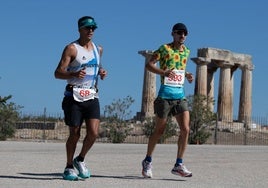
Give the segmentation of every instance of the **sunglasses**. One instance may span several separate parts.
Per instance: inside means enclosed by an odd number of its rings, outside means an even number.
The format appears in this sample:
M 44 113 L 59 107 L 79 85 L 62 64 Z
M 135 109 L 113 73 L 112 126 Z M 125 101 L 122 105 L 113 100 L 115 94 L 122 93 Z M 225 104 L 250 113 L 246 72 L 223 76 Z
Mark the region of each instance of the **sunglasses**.
M 85 27 L 86 29 L 94 31 L 96 28 L 95 26 L 89 26 Z
M 175 33 L 179 35 L 183 35 L 183 33 L 186 37 L 188 35 L 184 32 L 186 31 L 180 30 L 178 31 L 172 31 Z

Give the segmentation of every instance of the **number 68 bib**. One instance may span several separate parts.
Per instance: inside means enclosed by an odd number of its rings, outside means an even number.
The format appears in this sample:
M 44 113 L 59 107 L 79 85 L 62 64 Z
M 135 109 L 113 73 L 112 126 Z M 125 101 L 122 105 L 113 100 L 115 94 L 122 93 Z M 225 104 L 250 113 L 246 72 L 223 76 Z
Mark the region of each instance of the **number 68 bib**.
M 73 96 L 75 101 L 82 102 L 92 99 L 94 99 L 96 92 L 96 90 L 89 87 L 82 87 L 74 86 L 73 89 Z
M 185 70 L 178 70 L 174 69 L 176 70 L 172 70 L 175 74 L 175 76 L 171 78 L 172 77 L 164 77 L 164 85 L 166 85 L 176 87 L 182 87 L 184 83 L 185 79 Z

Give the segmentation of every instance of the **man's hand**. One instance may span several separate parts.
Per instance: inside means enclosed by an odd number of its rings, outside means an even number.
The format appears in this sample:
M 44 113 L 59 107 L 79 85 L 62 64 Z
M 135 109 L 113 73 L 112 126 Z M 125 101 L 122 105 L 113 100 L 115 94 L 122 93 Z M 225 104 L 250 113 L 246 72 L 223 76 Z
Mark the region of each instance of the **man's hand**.
M 87 69 L 85 67 L 79 71 L 75 73 L 75 77 L 80 78 L 78 79 L 83 79 L 85 77 L 86 73 L 85 69 Z
M 103 69 L 100 69 L 99 72 L 99 74 L 102 81 L 106 76 L 107 74 L 107 71 Z
M 185 75 L 189 83 L 193 83 L 192 82 L 194 79 L 194 77 L 192 73 L 186 72 L 186 74 Z

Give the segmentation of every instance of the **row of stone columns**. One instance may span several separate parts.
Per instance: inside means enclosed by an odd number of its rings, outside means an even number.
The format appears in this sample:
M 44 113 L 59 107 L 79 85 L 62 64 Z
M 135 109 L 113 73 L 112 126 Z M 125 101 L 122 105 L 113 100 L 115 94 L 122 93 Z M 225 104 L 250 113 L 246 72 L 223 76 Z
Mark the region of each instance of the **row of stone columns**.
M 190 58 L 197 64 L 196 71 L 195 94 L 205 95 L 211 98 L 214 98 L 214 74 L 219 67 L 220 71 L 220 75 L 219 79 L 217 111 L 219 119 L 225 121 L 233 121 L 233 93 L 234 77 L 233 75 L 237 68 L 240 68 L 242 72 L 241 81 L 238 120 L 240 122 L 248 121 L 251 117 L 252 109 L 252 74 L 253 66 L 251 60 L 251 56 L 243 54 L 239 54 L 230 52 L 230 51 L 211 48 L 203 48 L 198 50 L 198 57 L 194 58 Z M 214 107 L 211 103 L 210 106 L 212 111 Z

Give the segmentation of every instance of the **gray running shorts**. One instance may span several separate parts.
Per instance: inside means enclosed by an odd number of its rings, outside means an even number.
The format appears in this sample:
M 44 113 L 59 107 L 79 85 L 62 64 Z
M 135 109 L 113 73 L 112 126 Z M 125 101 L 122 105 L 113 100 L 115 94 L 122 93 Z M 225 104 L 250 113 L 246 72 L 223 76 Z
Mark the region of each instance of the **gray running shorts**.
M 172 115 L 173 116 L 177 115 L 185 111 L 189 111 L 188 104 L 188 103 L 187 99 L 179 99 L 173 100 L 169 99 L 165 99 L 158 97 L 157 97 L 154 102 L 154 113 L 160 118 L 167 118 L 167 117 Z

